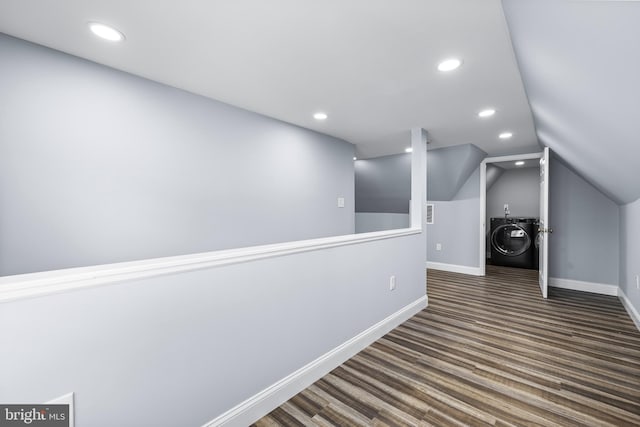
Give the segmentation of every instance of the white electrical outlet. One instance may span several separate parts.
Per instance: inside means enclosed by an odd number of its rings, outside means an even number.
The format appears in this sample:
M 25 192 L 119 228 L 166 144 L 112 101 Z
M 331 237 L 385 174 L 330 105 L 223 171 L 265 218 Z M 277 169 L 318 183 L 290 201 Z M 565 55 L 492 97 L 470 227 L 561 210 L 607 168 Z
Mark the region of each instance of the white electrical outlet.
M 340 208 L 344 208 L 345 206 L 345 201 L 344 197 L 338 197 L 337 202 L 337 207 Z
M 436 249 L 437 251 L 441 251 L 442 249 L 442 245 L 441 243 L 437 243 L 436 245 Z
M 390 276 L 389 287 L 389 288 L 391 291 L 395 289 L 396 287 L 396 277 L 394 276 Z
M 636 276 L 636 286 L 639 291 L 640 289 L 640 275 L 636 275 L 635 278 Z

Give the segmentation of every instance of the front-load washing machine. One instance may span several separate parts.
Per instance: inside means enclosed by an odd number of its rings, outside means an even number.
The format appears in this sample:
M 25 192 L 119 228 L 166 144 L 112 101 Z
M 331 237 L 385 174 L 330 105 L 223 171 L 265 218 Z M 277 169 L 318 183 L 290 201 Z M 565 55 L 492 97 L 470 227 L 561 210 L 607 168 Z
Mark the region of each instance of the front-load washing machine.
M 537 233 L 538 220 L 535 218 L 506 218 L 499 217 L 490 219 L 490 225 L 491 263 L 496 265 L 534 269 L 537 268 L 535 257 L 536 252 L 535 247 L 535 241 Z

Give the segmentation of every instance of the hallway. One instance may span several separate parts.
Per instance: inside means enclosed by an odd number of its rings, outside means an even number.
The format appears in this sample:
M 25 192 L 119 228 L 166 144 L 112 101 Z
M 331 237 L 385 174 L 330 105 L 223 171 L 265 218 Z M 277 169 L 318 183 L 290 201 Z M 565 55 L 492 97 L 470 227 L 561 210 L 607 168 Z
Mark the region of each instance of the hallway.
M 640 334 L 617 298 L 606 296 L 552 288 L 549 301 L 540 297 L 536 271 L 487 266 L 487 277 L 478 277 L 433 270 L 428 271 L 429 307 L 257 422 L 258 427 L 281 425 L 290 426 L 304 425 L 367 426 L 402 425 L 411 426 L 480 425 L 611 426 L 640 425 Z

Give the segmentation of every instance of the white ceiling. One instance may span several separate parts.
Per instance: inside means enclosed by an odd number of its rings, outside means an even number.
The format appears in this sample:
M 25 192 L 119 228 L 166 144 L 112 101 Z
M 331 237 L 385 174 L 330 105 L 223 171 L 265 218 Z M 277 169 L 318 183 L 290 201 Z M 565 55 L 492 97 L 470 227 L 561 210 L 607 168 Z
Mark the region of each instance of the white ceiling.
M 491 155 L 539 150 L 530 110 L 511 44 L 500 0 L 284 0 L 168 1 L 146 0 L 0 0 L 0 32 L 50 47 L 147 78 L 344 139 L 357 145 L 358 156 L 371 157 L 401 152 L 409 143 L 409 128 L 420 126 L 430 131 L 431 148 L 472 143 Z M 125 33 L 128 40 L 118 45 L 96 39 L 87 29 L 88 20 L 111 24 Z M 464 59 L 462 68 L 444 75 L 435 68 L 439 61 L 453 55 Z M 496 116 L 480 120 L 475 114 L 487 105 L 497 109 Z M 325 122 L 316 122 L 311 115 L 320 109 L 330 116 Z M 496 138 L 501 131 L 513 131 L 514 137 L 506 142 Z
M 492 165 L 499 167 L 504 170 L 513 169 L 540 168 L 540 163 L 539 159 L 529 159 L 527 160 L 523 160 L 524 164 L 517 166 L 515 161 L 501 162 L 489 163 Z

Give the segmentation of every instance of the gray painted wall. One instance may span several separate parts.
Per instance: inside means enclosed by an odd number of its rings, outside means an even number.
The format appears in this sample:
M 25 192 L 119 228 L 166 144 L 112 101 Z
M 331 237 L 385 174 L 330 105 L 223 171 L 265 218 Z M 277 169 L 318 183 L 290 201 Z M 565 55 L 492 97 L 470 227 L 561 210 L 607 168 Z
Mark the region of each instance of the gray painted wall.
M 620 260 L 619 285 L 621 289 L 633 305 L 636 311 L 640 313 L 640 291 L 636 286 L 636 275 L 640 275 L 640 198 L 634 202 L 624 205 L 620 207 Z
M 363 212 L 408 214 L 411 195 L 411 156 L 407 154 L 394 155 L 355 161 L 355 212 Z
M 361 233 L 406 228 L 410 227 L 410 214 L 394 213 L 355 212 L 355 233 Z
M 251 262 L 136 280 L 111 285 L 0 304 L 0 336 L 5 344 L 0 352 L 0 402 L 43 402 L 72 391 L 76 393 L 76 427 L 150 426 L 165 427 L 200 426 L 290 374 L 425 295 L 425 243 L 423 234 L 414 235 L 266 259 Z M 396 290 L 389 292 L 389 278 L 396 275 Z
M 539 182 L 540 170 L 537 166 L 536 168 L 512 169 L 505 170 L 502 174 L 487 191 L 487 225 L 490 217 L 504 217 L 504 204 L 508 203 L 512 217 L 539 217 L 540 203 L 540 186 Z
M 479 226 L 479 165 L 486 154 L 471 143 L 458 146 L 429 150 L 427 154 L 428 165 L 427 194 L 428 203 L 434 203 L 434 224 L 427 224 L 427 261 L 470 267 L 479 267 L 477 254 Z M 438 244 L 442 245 L 440 252 L 436 249 Z
M 479 227 L 479 206 L 480 172 L 478 166 L 451 201 L 428 201 L 434 204 L 434 224 L 427 225 L 427 261 L 470 267 L 478 267 Z M 441 250 L 437 252 L 436 247 L 437 243 L 441 243 Z
M 549 240 L 549 276 L 552 277 L 607 284 L 618 284 L 619 268 L 619 235 L 620 217 L 619 206 L 601 192 L 572 171 L 554 156 L 550 168 L 550 225 L 554 230 Z
M 429 200 L 436 201 L 445 201 L 452 200 L 486 155 L 487 154 L 472 144 L 465 144 L 458 146 L 429 150 L 427 157 L 428 167 L 427 165 L 428 176 L 427 180 L 428 188 L 427 192 Z
M 490 163 L 486 165 L 486 190 L 488 191 L 502 175 L 506 169 L 501 168 Z
M 5 275 L 124 261 L 354 233 L 354 193 L 353 146 L 346 142 L 108 68 L 0 34 L 0 94 L 0 207 L 0 274 Z M 345 197 L 346 207 L 337 209 L 337 197 Z
M 434 204 L 435 214 L 435 223 L 427 225 L 427 261 L 474 267 L 478 267 L 479 187 L 479 164 L 485 153 L 470 144 L 427 151 L 427 199 Z M 399 199 L 408 206 L 410 185 L 410 156 L 403 154 L 355 161 L 356 203 L 356 233 L 408 227 L 408 215 L 403 213 L 389 213 L 394 211 L 394 206 L 400 206 Z M 455 184 L 456 192 L 450 195 L 451 200 L 444 201 L 432 200 L 430 191 L 436 191 L 441 197 L 452 188 L 447 180 L 452 176 L 458 177 L 465 174 L 465 180 L 459 185 Z M 474 168 L 467 174 L 465 165 L 470 161 L 475 162 Z M 443 168 L 443 164 L 451 164 L 454 170 L 448 171 Z M 436 243 L 441 243 L 442 251 L 436 251 Z M 434 173 L 430 169 L 434 167 L 441 172 Z M 371 211 L 363 211 L 361 206 L 366 206 Z M 461 156 L 463 160 L 456 162 L 456 156 Z

